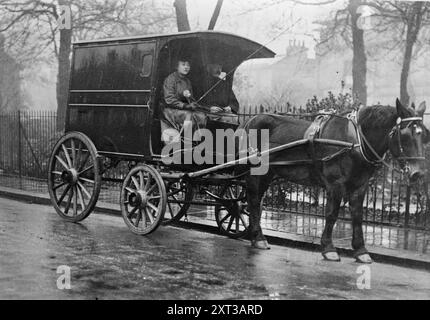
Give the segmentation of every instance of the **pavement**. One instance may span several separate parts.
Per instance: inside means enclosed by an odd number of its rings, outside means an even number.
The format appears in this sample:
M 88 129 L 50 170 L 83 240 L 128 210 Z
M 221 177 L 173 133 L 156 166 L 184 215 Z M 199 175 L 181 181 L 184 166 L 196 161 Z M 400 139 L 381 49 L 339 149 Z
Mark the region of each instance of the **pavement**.
M 357 264 L 352 258 L 345 257 L 338 263 L 324 261 L 318 251 L 296 249 L 273 245 L 270 251 L 262 251 L 251 248 L 248 241 L 230 239 L 214 234 L 175 227 L 161 227 L 154 233 L 145 237 L 136 236 L 129 231 L 119 216 L 94 214 L 80 224 L 67 223 L 59 217 L 51 206 L 34 204 L 0 198 L 0 299 L 230 299 L 430 299 L 430 272 L 376 262 L 370 266 Z M 70 270 L 70 289 L 64 288 L 66 270 Z

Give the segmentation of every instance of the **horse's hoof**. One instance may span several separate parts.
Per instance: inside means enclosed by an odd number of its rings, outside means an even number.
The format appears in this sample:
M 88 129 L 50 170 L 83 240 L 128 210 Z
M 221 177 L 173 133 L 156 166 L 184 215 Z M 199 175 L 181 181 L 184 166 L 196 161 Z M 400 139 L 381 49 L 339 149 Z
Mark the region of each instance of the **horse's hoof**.
M 340 257 L 337 252 L 333 251 L 328 252 L 322 253 L 323 256 L 325 260 L 330 261 L 338 262 L 341 261 Z
M 252 247 L 263 250 L 268 250 L 271 248 L 266 240 L 253 240 L 251 244 L 252 244 Z
M 362 254 L 355 257 L 356 261 L 356 262 L 366 264 L 371 264 L 373 261 L 368 253 L 364 253 L 366 254 Z

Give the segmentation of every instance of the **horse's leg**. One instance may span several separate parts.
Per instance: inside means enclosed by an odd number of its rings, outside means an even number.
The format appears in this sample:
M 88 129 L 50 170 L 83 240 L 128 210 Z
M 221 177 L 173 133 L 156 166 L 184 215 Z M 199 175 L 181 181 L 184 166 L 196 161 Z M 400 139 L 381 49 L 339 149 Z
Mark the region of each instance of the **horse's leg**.
M 340 261 L 340 258 L 333 244 L 332 239 L 332 232 L 338 216 L 339 211 L 342 198 L 341 192 L 335 189 L 332 189 L 327 192 L 326 221 L 324 230 L 321 238 L 322 252 L 324 259 L 331 261 Z
M 352 219 L 353 232 L 352 245 L 354 252 L 354 257 L 357 262 L 364 263 L 372 263 L 372 260 L 365 246 L 362 227 L 363 215 L 363 202 L 367 188 L 363 187 L 353 192 L 350 196 L 350 207 Z
M 263 234 L 260 223 L 262 211 L 262 199 L 267 188 L 270 183 L 270 179 L 266 176 L 249 176 L 247 180 L 247 189 L 248 209 L 250 213 L 250 219 L 249 217 L 250 225 L 250 231 L 251 245 L 256 248 L 261 249 L 270 249 L 267 241 Z

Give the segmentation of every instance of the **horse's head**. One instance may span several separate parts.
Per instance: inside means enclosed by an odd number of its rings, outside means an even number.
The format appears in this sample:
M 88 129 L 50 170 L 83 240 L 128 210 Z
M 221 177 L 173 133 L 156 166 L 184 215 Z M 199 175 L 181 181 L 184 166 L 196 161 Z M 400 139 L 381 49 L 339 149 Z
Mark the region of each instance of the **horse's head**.
M 426 105 L 423 101 L 416 111 L 413 104 L 411 109 L 402 105 L 397 98 L 396 105 L 398 118 L 396 124 L 390 134 L 389 148 L 392 155 L 399 163 L 401 167 L 407 174 L 411 182 L 415 182 L 420 178 L 424 176 L 425 170 L 425 154 L 424 145 L 430 141 L 430 133 L 424 125 L 423 120 L 424 113 L 426 109 Z

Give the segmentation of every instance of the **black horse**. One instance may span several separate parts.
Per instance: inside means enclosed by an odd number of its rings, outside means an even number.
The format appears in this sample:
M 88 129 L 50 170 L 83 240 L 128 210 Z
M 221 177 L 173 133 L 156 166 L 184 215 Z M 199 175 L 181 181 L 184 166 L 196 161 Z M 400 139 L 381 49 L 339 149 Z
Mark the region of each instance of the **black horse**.
M 321 241 L 323 258 L 333 261 L 340 260 L 332 241 L 332 231 L 337 219 L 342 199 L 349 201 L 353 228 L 352 246 L 354 250 L 354 256 L 358 262 L 371 263 L 372 261 L 365 247 L 362 228 L 363 212 L 363 202 L 370 179 L 377 169 L 377 163 L 381 163 L 386 152 L 390 151 L 393 157 L 399 161 L 400 166 L 412 183 L 424 175 L 424 144 L 430 140 L 430 134 L 421 121 L 426 107 L 423 102 L 418 109 L 403 107 L 397 98 L 396 108 L 378 105 L 360 108 L 355 119 L 346 113 L 330 116 L 320 133 L 320 138 L 349 142 L 353 145 L 347 152 L 339 152 L 339 147 L 316 143 L 312 149 L 319 159 L 338 153 L 337 156 L 327 161 L 311 161 L 305 165 L 299 161 L 305 159 L 310 159 L 309 143 L 271 154 L 269 158 L 269 172 L 264 175 L 248 175 L 247 180 L 248 209 L 250 213 L 250 234 L 252 246 L 261 249 L 270 249 L 260 226 L 262 199 L 272 179 L 282 177 L 289 181 L 305 185 L 317 185 L 325 188 L 327 192 L 326 223 Z M 252 117 L 243 127 L 246 131 L 269 129 L 269 143 L 271 148 L 303 139 L 305 133 L 312 123 L 295 117 L 267 114 Z M 283 166 L 278 164 L 288 161 L 295 162 L 298 164 Z

